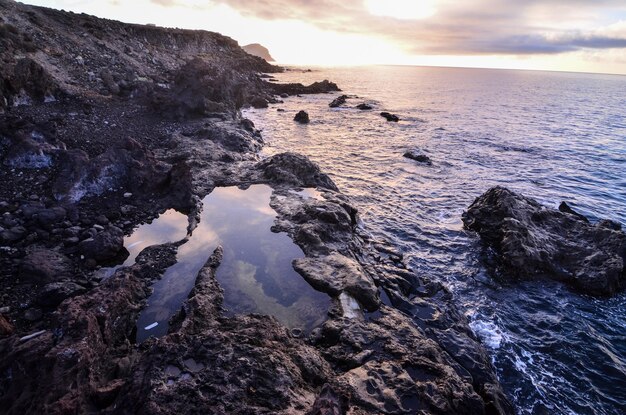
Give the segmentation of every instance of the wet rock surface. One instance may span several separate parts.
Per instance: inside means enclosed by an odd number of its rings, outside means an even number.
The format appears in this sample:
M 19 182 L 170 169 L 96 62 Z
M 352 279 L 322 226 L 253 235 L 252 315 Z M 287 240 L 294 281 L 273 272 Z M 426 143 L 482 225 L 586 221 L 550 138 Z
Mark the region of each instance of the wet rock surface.
M 412 150 L 409 150 L 403 154 L 404 157 L 426 165 L 432 165 L 432 160 L 425 154 L 421 151 L 416 149 Z
M 384 118 L 389 122 L 397 122 L 400 120 L 398 116 L 394 114 L 392 114 L 388 112 L 382 112 L 381 111 L 380 116 Z
M 302 124 L 308 124 L 310 121 L 309 115 L 306 111 L 302 110 L 295 115 L 294 120 L 295 121 Z
M 281 70 L 243 52 L 233 40 L 214 33 L 125 24 L 0 0 L 0 9 L 11 29 L 3 30 L 0 73 L 0 175 L 9 179 L 0 182 L 0 409 L 9 414 L 38 413 L 309 413 L 314 414 L 513 413 L 486 355 L 444 287 L 420 277 L 404 265 L 401 254 L 368 239 L 359 229 L 357 208 L 316 165 L 302 155 L 287 153 L 260 160 L 258 153 L 264 142 L 252 123 L 242 119 L 238 109 L 302 93 L 324 93 L 340 90 L 333 82 L 282 85 L 265 81 L 257 74 Z M 98 268 L 121 263 L 126 253 L 122 238 L 171 207 L 189 216 L 188 232 L 197 228 L 202 199 L 217 186 L 245 186 L 268 183 L 273 189 L 271 204 L 277 215 L 273 231 L 286 232 L 307 256 L 295 264 L 306 279 L 332 299 L 326 322 L 309 335 L 283 326 L 273 316 L 228 314 L 222 307 L 223 293 L 216 276 L 223 253 L 218 248 L 198 273 L 192 290 L 164 336 L 136 344 L 137 320 L 150 295 L 153 284 L 176 262 L 176 251 L 186 240 L 147 247 L 137 257 L 134 265 L 118 269 L 110 278 L 100 278 Z M 307 197 L 304 188 L 317 188 L 320 197 Z M 24 80 L 16 77 L 17 66 L 26 68 Z
M 462 217 L 466 228 L 478 232 L 485 243 L 496 250 L 502 270 L 499 274 L 506 278 L 538 279 L 543 278 L 561 281 L 586 294 L 608 296 L 623 290 L 626 286 L 626 236 L 622 230 L 606 225 L 604 221 L 594 225 L 563 203 L 558 210 L 546 208 L 534 200 L 515 193 L 505 188 L 495 187 L 476 199 Z
M 330 104 L 329 102 L 329 107 L 334 108 L 339 107 L 346 103 L 348 96 L 346 95 L 341 95 L 333 100 Z

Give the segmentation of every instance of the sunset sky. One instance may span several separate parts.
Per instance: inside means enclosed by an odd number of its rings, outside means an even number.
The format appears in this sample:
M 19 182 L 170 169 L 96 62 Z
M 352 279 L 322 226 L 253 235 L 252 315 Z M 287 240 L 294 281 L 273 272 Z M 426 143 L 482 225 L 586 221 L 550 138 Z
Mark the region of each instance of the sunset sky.
M 164 26 L 211 30 L 230 36 L 241 44 L 260 43 L 267 47 L 278 62 L 286 64 L 329 65 L 390 64 L 538 69 L 626 74 L 626 0 L 469 0 L 465 1 L 443 0 L 256 0 L 30 0 L 25 3 L 87 13 L 102 17 L 136 23 L 152 23 Z

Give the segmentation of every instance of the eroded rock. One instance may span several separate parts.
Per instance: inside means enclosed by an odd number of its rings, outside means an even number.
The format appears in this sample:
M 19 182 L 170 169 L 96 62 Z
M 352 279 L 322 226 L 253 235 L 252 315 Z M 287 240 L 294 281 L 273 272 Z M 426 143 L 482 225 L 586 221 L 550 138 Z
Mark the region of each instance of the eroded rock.
M 494 187 L 478 198 L 474 202 L 463 215 L 463 221 L 467 229 L 477 231 L 485 243 L 495 248 L 506 271 L 503 275 L 527 279 L 546 278 L 564 282 L 576 289 L 588 294 L 597 295 L 612 295 L 626 287 L 626 236 L 624 232 L 603 226 L 590 224 L 579 215 L 546 208 L 534 200 L 515 193 L 503 187 Z

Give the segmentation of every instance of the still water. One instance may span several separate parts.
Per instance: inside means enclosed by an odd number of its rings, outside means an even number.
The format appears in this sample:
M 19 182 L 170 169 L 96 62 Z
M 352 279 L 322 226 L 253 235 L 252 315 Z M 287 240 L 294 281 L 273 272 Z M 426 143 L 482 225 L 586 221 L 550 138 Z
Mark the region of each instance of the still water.
M 270 230 L 277 213 L 269 206 L 272 189 L 265 185 L 254 185 L 245 190 L 235 187 L 216 188 L 204 199 L 200 222 L 187 241 L 178 250 L 176 264 L 167 269 L 162 278 L 153 285 L 154 291 L 137 322 L 137 342 L 141 342 L 150 336 L 160 336 L 167 333 L 169 319 L 178 311 L 194 285 L 197 274 L 218 245 L 222 245 L 224 252 L 223 260 L 217 271 L 217 279 L 224 291 L 224 307 L 228 313 L 255 313 L 271 315 L 290 328 L 307 332 L 324 321 L 330 302 L 328 296 L 313 289 L 292 267 L 292 260 L 305 256 L 299 247 L 284 233 L 275 233 Z M 187 225 L 187 217 L 176 226 L 184 230 Z
M 338 94 L 292 97 L 265 110 L 250 110 L 245 113 L 264 133 L 266 155 L 292 150 L 311 157 L 358 206 L 366 233 L 397 245 L 417 273 L 443 282 L 452 290 L 459 306 L 471 319 L 471 327 L 490 351 L 501 382 L 521 414 L 626 414 L 626 294 L 603 300 L 575 294 L 557 283 L 541 282 L 508 283 L 489 277 L 479 259 L 480 244 L 476 235 L 462 229 L 461 214 L 475 198 L 494 185 L 503 185 L 555 208 L 563 200 L 594 221 L 604 217 L 626 224 L 626 77 L 620 76 L 499 70 L 377 66 L 379 67 L 319 69 L 308 72 L 293 71 L 275 75 L 282 82 L 311 82 L 326 78 L 337 83 L 345 94 L 354 95 L 343 108 L 328 108 L 328 103 Z M 430 167 L 402 157 L 408 149 L 419 149 L 434 161 Z M 296 111 L 309 111 L 311 123 L 303 126 L 292 121 Z M 389 111 L 401 117 L 400 123 L 389 123 L 379 116 L 380 111 Z M 373 111 L 361 111 L 353 107 L 363 102 L 374 106 Z

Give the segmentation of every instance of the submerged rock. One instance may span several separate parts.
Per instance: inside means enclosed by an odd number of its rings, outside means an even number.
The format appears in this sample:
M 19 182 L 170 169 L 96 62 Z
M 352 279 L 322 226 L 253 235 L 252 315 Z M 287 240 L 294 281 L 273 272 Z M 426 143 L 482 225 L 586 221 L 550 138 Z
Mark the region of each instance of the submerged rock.
M 305 124 L 310 122 L 309 116 L 307 112 L 303 110 L 300 110 L 295 116 L 293 120 L 302 124 Z
M 362 110 L 371 110 L 374 108 L 370 105 L 365 103 L 361 103 L 356 106 L 357 109 Z
M 478 198 L 474 202 L 463 215 L 463 221 L 466 228 L 478 232 L 483 240 L 497 251 L 504 270 L 503 275 L 527 279 L 546 278 L 564 282 L 576 289 L 588 294 L 604 296 L 612 295 L 626 287 L 626 236 L 624 232 L 597 224 L 593 225 L 582 219 L 579 214 L 566 213 L 544 207 L 534 200 L 515 193 L 503 187 L 494 187 Z
M 432 160 L 426 155 L 418 150 L 410 150 L 406 152 L 402 155 L 406 158 L 408 158 L 427 165 L 432 165 Z

